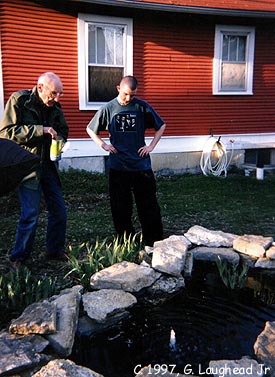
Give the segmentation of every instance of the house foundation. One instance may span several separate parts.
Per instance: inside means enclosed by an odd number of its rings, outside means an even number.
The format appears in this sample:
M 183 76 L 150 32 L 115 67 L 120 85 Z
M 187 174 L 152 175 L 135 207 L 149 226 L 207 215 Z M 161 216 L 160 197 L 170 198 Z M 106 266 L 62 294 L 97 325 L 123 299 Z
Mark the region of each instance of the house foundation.
M 160 141 L 155 149 L 151 154 L 152 166 L 154 172 L 159 175 L 165 175 L 191 173 L 197 174 L 202 172 L 200 165 L 202 153 L 210 136 L 193 136 L 191 137 L 163 137 Z M 228 165 L 241 169 L 255 170 L 260 162 L 265 171 L 275 169 L 275 141 L 274 134 L 258 134 L 256 135 L 224 135 L 216 138 L 221 140 L 224 146 L 227 157 Z M 96 173 L 105 173 L 107 170 L 106 161 L 107 163 L 108 153 L 97 146 L 94 142 L 89 139 L 77 139 L 70 140 L 64 151 L 60 165 L 60 169 L 65 171 L 70 168 L 89 171 Z M 149 144 L 152 138 L 147 138 L 145 143 Z M 215 146 L 212 151 L 215 156 Z

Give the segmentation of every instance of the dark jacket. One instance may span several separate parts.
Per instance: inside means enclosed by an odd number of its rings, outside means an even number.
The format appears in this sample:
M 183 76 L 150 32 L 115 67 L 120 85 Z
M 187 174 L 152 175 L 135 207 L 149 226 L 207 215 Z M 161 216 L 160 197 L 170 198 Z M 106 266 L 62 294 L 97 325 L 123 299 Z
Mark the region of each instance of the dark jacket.
M 5 138 L 14 141 L 22 147 L 32 153 L 39 155 L 42 162 L 49 159 L 49 152 L 51 140 L 51 135 L 43 133 L 43 127 L 50 126 L 54 128 L 58 135 L 62 137 L 65 143 L 67 140 L 69 130 L 63 112 L 59 103 L 55 103 L 55 105 L 47 108 L 46 106 L 42 104 L 37 92 L 37 88 L 36 86 L 31 90 L 23 90 L 13 93 L 10 97 L 6 105 L 0 125 L 0 138 Z

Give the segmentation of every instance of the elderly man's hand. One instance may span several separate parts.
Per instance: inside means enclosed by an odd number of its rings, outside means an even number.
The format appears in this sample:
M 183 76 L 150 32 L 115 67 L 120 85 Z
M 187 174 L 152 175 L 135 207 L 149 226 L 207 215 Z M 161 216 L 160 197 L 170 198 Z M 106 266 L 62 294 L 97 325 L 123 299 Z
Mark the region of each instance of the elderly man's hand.
M 53 129 L 55 128 L 49 127 L 43 127 L 43 133 L 46 134 L 50 134 L 53 139 L 56 139 L 57 135 L 57 132 Z

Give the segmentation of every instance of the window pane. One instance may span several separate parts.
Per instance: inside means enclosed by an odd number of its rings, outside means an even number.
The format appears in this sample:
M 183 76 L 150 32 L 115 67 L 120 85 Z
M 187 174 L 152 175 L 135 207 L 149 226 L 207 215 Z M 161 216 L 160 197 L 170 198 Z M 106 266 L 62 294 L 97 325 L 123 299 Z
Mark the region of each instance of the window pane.
M 245 58 L 246 40 L 246 36 L 241 36 L 225 34 L 223 37 L 222 64 L 221 67 L 221 90 L 226 90 L 230 91 L 239 90 L 246 90 L 246 74 L 245 76 L 246 69 Z
M 244 62 L 246 59 L 246 43 L 247 37 L 243 36 L 244 37 L 240 36 L 239 39 L 238 57 L 238 59 L 239 62 Z
M 116 25 L 96 25 L 91 24 L 89 27 L 89 65 L 88 69 L 89 81 L 89 102 L 104 102 L 108 101 L 117 95 L 116 87 L 122 78 L 124 70 L 123 49 L 123 38 L 124 28 Z M 109 67 L 111 66 L 120 66 L 118 67 Z
M 88 48 L 89 64 L 123 65 L 123 36 L 124 28 L 117 26 L 97 26 L 89 23 L 88 34 Z
M 246 88 L 245 72 L 246 68 L 246 64 L 236 63 L 223 63 L 222 66 L 221 88 L 221 90 L 245 90 Z
M 223 61 L 238 62 L 243 62 L 245 61 L 246 53 L 246 36 L 224 35 L 223 36 L 223 42 L 222 59 Z
M 234 36 L 230 36 L 229 39 L 229 61 L 236 61 L 237 59 L 237 46 L 238 38 Z
M 115 64 L 114 57 L 114 36 L 115 32 L 114 28 L 106 28 L 105 31 L 106 51 L 105 49 L 106 57 L 106 64 L 113 65 Z
M 237 52 L 237 48 L 238 38 L 235 36 L 225 34 L 224 36 L 223 34 L 223 45 L 222 60 L 225 61 L 236 61 Z
M 88 40 L 88 60 L 89 64 L 94 63 L 96 63 L 96 45 L 95 41 L 96 35 L 96 29 L 94 25 L 90 24 L 89 23 L 88 30 L 89 37 Z
M 223 43 L 222 48 L 223 46 L 222 55 L 222 60 L 224 61 L 228 61 L 229 59 L 229 36 L 227 35 L 223 35 Z
M 104 31 L 102 27 L 97 27 L 97 58 L 96 63 L 99 64 L 106 64 L 105 59 L 105 40 Z
M 106 102 L 116 97 L 118 93 L 116 87 L 119 83 L 123 75 L 124 69 L 121 67 L 101 67 L 89 66 L 89 102 Z
M 119 65 L 123 65 L 123 30 L 122 28 L 118 28 L 116 29 L 115 40 L 115 53 L 116 55 L 115 60 L 115 64 Z

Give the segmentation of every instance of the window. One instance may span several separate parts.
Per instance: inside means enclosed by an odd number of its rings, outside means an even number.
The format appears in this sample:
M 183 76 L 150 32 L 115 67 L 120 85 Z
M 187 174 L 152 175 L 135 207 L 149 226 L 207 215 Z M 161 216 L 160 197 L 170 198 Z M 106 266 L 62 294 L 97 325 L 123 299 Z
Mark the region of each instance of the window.
M 253 27 L 221 26 L 221 25 L 216 26 L 214 59 L 213 68 L 213 94 L 239 95 L 246 94 L 244 95 L 253 94 L 253 70 L 254 52 L 255 30 Z
M 79 15 L 78 42 L 79 76 L 79 95 L 80 109 L 96 110 L 105 103 L 114 98 L 117 94 L 116 86 L 124 75 L 132 74 L 133 68 L 133 51 L 132 28 L 132 19 L 81 14 Z
M 246 149 L 245 152 L 244 161 L 247 165 L 248 164 L 258 165 L 258 167 L 263 167 L 271 164 L 271 149 Z

